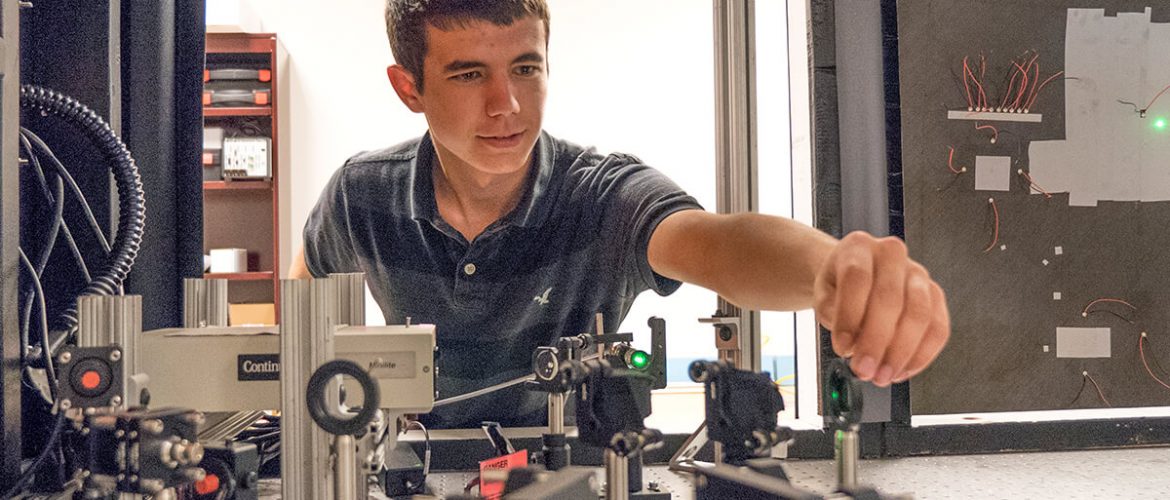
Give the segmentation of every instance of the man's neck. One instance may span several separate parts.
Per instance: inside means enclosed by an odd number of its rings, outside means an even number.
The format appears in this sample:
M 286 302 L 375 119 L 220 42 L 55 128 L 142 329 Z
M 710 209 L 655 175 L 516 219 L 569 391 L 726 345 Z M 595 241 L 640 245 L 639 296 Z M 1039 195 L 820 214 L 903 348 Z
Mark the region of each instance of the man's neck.
M 495 175 L 477 171 L 455 158 L 444 158 L 445 154 L 439 153 L 437 164 L 432 173 L 436 204 L 440 215 L 446 222 L 462 234 L 468 241 L 472 241 L 490 225 L 506 215 L 515 208 L 523 194 L 529 168 L 520 169 L 511 174 Z

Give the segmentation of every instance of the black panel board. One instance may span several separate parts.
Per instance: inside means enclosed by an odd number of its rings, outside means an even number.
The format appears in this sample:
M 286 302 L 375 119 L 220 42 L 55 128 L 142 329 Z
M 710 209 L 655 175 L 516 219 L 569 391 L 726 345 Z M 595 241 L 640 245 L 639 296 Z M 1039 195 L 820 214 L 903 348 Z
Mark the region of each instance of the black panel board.
M 1041 124 L 995 122 L 1000 139 L 992 145 L 988 130 L 975 130 L 975 122 L 946 119 L 946 111 L 968 107 L 959 75 L 964 55 L 977 62 L 981 53 L 989 58 L 987 80 L 992 88 L 1001 88 L 1007 62 L 1032 48 L 1039 52 L 1044 78 L 1063 67 L 1067 8 L 1103 8 L 1110 17 L 1119 12 L 1141 12 L 1152 6 L 1152 23 L 1170 23 L 1170 6 L 1163 2 L 1097 1 L 906 0 L 898 2 L 906 236 L 912 257 L 924 263 L 947 292 L 953 331 L 950 343 L 931 368 L 912 382 L 913 414 L 1079 408 L 1116 406 L 1170 405 L 1170 392 L 1148 374 L 1137 350 L 1140 331 L 1150 332 L 1146 353 L 1151 370 L 1165 381 L 1169 374 L 1154 364 L 1170 366 L 1170 308 L 1164 307 L 1170 300 L 1170 235 L 1161 230 L 1170 219 L 1170 202 L 1101 202 L 1095 207 L 1069 207 L 1068 193 L 1055 193 L 1051 199 L 1032 193 L 1016 169 L 1028 169 L 1028 141 L 1064 139 L 1064 87 L 1075 80 L 1056 79 L 1045 88 L 1033 110 L 1045 114 Z M 993 237 L 995 216 L 987 192 L 974 191 L 974 172 L 956 176 L 947 169 L 948 146 L 955 147 L 955 167 L 973 165 L 975 155 L 1012 156 L 1011 189 L 993 194 L 999 214 L 998 243 L 985 253 Z M 1111 327 L 1111 358 L 1056 358 L 1057 327 Z M 1093 308 L 1111 311 L 1081 316 L 1084 306 L 1102 297 L 1122 298 L 1137 307 L 1136 313 L 1119 304 L 1100 304 Z M 1076 250 L 1055 256 L 1056 245 Z M 1103 395 L 1081 373 L 1089 372 Z M 1053 291 L 1061 291 L 1062 300 L 1053 300 Z
M 204 52 L 204 2 L 200 0 L 161 0 L 148 2 L 125 2 L 122 7 L 122 54 L 123 138 L 133 153 L 140 171 L 147 203 L 147 226 L 135 265 L 125 284 L 126 293 L 143 295 L 143 330 L 182 326 L 182 279 L 202 277 L 202 183 L 200 159 L 202 140 L 202 75 Z

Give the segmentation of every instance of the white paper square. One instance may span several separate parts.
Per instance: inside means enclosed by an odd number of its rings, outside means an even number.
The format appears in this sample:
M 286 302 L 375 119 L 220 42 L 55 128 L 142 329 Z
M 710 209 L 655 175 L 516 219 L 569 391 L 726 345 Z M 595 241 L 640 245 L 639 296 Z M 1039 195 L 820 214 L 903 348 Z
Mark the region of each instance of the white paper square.
M 1054 250 L 1055 255 L 1062 255 L 1063 251 L 1063 250 L 1062 246 L 1056 246 Z
M 1043 352 L 1048 353 L 1050 349 L 1049 345 L 1043 345 Z
M 1111 328 L 1087 328 L 1057 327 L 1057 358 L 1111 358 Z
M 976 174 L 975 189 L 981 191 L 1010 191 L 1011 165 L 1011 157 L 1005 156 L 976 156 Z
M 1062 293 L 1060 292 L 1053 292 L 1053 300 L 1062 300 Z

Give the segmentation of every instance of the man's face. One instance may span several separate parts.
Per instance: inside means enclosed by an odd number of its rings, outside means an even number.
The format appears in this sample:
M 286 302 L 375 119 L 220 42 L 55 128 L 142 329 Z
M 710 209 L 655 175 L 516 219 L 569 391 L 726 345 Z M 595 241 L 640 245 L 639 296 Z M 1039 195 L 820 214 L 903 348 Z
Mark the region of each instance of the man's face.
M 424 92 L 417 95 L 418 110 L 425 114 L 432 137 L 445 168 L 466 167 L 485 174 L 510 174 L 526 168 L 535 142 L 540 134 L 547 82 L 546 34 L 543 21 L 531 16 L 502 27 L 486 21 L 472 21 L 465 27 L 446 31 L 428 26 L 428 52 L 424 60 Z

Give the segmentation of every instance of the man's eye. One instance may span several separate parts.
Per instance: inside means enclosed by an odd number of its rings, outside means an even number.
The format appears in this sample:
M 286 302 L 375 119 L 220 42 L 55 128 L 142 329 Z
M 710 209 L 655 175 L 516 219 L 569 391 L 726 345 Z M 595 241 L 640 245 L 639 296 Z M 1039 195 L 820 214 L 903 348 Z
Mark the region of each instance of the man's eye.
M 482 76 L 479 71 L 473 71 L 455 75 L 451 77 L 452 80 L 464 82 L 468 82 L 476 80 Z
M 530 76 L 534 75 L 539 72 L 540 68 L 537 66 L 529 65 L 527 66 L 523 66 L 517 67 L 515 71 L 518 75 L 525 76 Z

